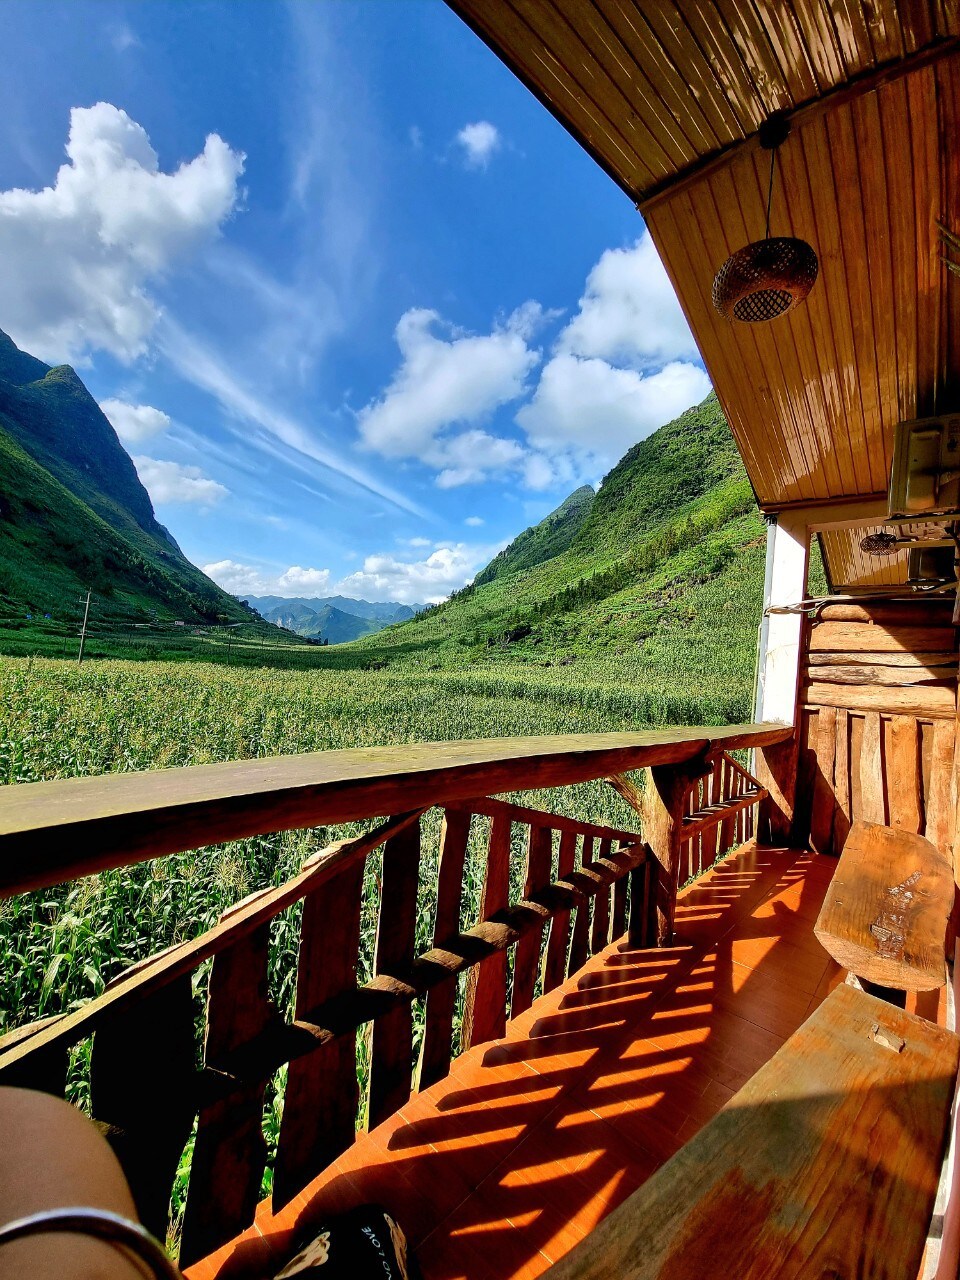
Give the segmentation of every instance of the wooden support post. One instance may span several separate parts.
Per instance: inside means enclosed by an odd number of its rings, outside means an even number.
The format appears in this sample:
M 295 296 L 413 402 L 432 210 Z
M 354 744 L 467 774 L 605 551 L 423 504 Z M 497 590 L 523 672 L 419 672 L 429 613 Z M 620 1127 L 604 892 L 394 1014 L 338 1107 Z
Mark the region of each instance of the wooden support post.
M 657 911 L 657 945 L 668 946 L 673 939 L 675 906 L 678 883 L 683 819 L 687 797 L 691 786 L 709 767 L 701 759 L 699 767 L 695 761 L 683 766 L 655 766 L 647 770 L 647 784 L 644 794 L 644 835 L 661 869 Z
M 445 811 L 441 833 L 434 946 L 441 947 L 460 932 L 460 914 L 464 866 L 472 814 L 466 811 Z M 452 1031 L 457 989 L 456 977 L 452 978 L 429 991 L 425 1004 L 425 1029 L 417 1075 L 417 1089 L 425 1089 L 448 1074 L 452 1050 Z

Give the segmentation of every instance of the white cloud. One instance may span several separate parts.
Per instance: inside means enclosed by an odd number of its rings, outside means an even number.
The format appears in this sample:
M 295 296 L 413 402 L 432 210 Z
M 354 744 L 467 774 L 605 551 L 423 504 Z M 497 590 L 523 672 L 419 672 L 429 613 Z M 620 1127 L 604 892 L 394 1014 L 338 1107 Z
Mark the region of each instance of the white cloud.
M 199 467 L 136 455 L 133 460 L 140 478 L 155 504 L 185 503 L 211 507 L 230 492 L 225 486 L 205 475 Z
M 501 137 L 496 127 L 487 120 L 466 124 L 456 135 L 456 140 L 463 151 L 465 164 L 468 168 L 485 169 L 493 155 L 501 147 Z
M 560 335 L 557 345 L 558 352 L 585 357 L 598 357 L 612 362 L 642 367 L 677 360 L 698 359 L 697 349 L 670 282 L 649 233 L 645 232 L 632 248 L 606 250 L 590 272 L 578 312 Z
M 346 595 L 375 600 L 396 600 L 402 603 L 436 603 L 470 581 L 481 566 L 488 561 L 492 553 L 490 549 L 458 543 L 448 546 L 439 547 L 423 560 L 408 562 L 387 554 L 373 555 L 365 558 L 362 569 L 344 578 L 336 589 Z
M 203 571 L 227 591 L 239 596 L 279 595 L 289 597 L 321 595 L 327 593 L 330 580 L 330 570 L 292 566 L 279 575 L 267 575 L 255 567 L 227 559 L 203 565 Z
M 484 525 L 485 523 L 484 519 L 478 516 L 469 516 L 464 521 L 465 525 L 473 527 L 479 527 Z
M 139 443 L 168 429 L 171 424 L 171 417 L 161 410 L 149 405 L 133 404 L 113 397 L 100 402 L 100 408 L 109 420 L 120 438 L 129 443 Z
M 515 441 L 492 436 L 475 425 L 527 391 L 527 377 L 540 361 L 540 352 L 527 345 L 535 332 L 550 316 L 537 304 L 529 301 L 486 335 L 467 335 L 444 324 L 437 312 L 423 309 L 408 310 L 401 318 L 395 332 L 403 361 L 381 398 L 368 404 L 357 416 L 362 444 L 388 457 L 416 457 L 439 472 L 437 484 L 451 488 L 521 464 L 525 449 Z M 449 431 L 457 426 L 471 428 L 456 435 Z
M 646 375 L 634 369 L 618 368 L 599 358 L 585 359 L 567 353 L 554 356 L 544 368 L 534 399 L 519 410 L 517 420 L 527 433 L 532 445 L 555 458 L 556 451 L 573 451 L 596 458 L 603 466 L 618 460 L 632 445 L 700 400 L 711 390 L 707 373 L 695 365 L 674 360 L 657 372 Z
M 240 596 L 278 595 L 287 597 L 338 594 L 374 600 L 393 600 L 403 603 L 432 603 L 441 600 L 470 581 L 478 570 L 500 548 L 453 543 L 436 547 L 426 558 L 410 561 L 386 553 L 366 556 L 362 568 L 331 584 L 329 570 L 293 566 L 278 575 L 268 575 L 253 566 L 226 559 L 203 566 L 203 571 L 225 589 Z
M 169 173 L 162 172 L 146 131 L 119 108 L 102 102 L 88 108 L 73 108 L 66 150 L 69 161 L 58 170 L 54 185 L 39 191 L 16 189 L 0 192 L 0 324 L 20 345 L 47 360 L 82 359 L 90 350 L 103 349 L 125 362 L 143 353 L 160 310 L 148 287 L 213 236 L 236 204 L 244 157 L 215 134 L 208 135 L 202 153 Z
M 411 146 L 416 151 L 422 151 L 424 144 L 422 129 L 416 125 L 412 125 L 409 129 L 408 134 Z

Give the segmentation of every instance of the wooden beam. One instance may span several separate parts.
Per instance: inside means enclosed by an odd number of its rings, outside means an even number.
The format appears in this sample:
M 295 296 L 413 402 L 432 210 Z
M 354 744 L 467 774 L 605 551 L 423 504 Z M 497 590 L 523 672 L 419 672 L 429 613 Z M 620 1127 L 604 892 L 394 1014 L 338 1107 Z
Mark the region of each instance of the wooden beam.
M 432 743 L 323 752 L 137 773 L 126 773 L 0 787 L 0 897 L 170 853 L 280 830 L 337 824 L 519 789 L 560 786 L 591 780 L 656 763 L 682 762 L 715 744 L 730 748 L 776 742 L 786 735 L 782 724 L 679 728 L 628 733 L 569 735 Z
M 957 709 L 957 693 L 955 685 L 924 685 L 893 687 L 888 686 L 870 687 L 816 682 L 805 684 L 800 691 L 803 704 L 820 707 L 841 707 L 851 710 L 915 716 L 921 718 L 935 718 L 954 719 Z

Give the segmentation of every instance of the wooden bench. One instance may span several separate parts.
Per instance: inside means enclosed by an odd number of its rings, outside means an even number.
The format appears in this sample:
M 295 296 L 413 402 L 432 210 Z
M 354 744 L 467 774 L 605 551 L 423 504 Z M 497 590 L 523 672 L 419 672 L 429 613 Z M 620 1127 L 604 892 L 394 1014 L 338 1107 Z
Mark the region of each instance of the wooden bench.
M 932 990 L 946 985 L 945 943 L 955 890 L 952 864 L 931 842 L 919 836 L 874 823 L 856 821 L 851 828 L 815 926 L 816 937 L 835 961 L 854 975 L 865 988 L 893 999 L 902 1004 L 903 993 Z
M 719 1277 L 755 1280 L 830 1277 L 905 1280 L 917 1276 L 936 1194 L 960 1052 L 960 1040 L 950 1032 L 851 987 L 838 987 L 774 1056 L 699 1134 L 546 1274 L 553 1280 L 684 1280 Z

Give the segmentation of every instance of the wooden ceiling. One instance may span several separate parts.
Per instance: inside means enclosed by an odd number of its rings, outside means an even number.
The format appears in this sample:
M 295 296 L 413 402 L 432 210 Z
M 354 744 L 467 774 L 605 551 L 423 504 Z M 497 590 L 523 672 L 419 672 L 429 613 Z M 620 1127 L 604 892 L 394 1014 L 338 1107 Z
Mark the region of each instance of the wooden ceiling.
M 937 221 L 960 234 L 960 9 L 955 0 L 505 0 L 448 0 L 638 204 L 673 283 L 731 425 L 761 505 L 769 509 L 885 492 L 896 422 L 960 406 L 960 277 L 946 271 Z M 805 305 L 766 326 L 721 320 L 711 305 L 712 277 L 731 251 L 763 236 L 769 155 L 758 147 L 756 130 L 777 109 L 789 113 L 793 131 L 778 153 L 771 230 L 808 239 L 820 257 L 820 277 Z M 844 575 L 858 571 L 857 556 L 842 554 Z

